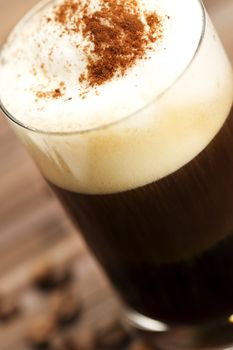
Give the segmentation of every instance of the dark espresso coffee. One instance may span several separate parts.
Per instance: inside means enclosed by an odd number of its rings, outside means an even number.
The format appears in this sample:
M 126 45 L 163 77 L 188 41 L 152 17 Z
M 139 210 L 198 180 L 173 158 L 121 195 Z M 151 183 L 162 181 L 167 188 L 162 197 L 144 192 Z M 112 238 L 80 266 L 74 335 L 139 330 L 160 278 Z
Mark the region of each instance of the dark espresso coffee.
M 52 185 L 58 195 L 75 222 L 79 226 L 86 241 L 102 265 L 124 301 L 133 309 L 152 318 L 170 322 L 194 324 L 220 318 L 233 313 L 233 119 L 233 110 L 227 120 L 212 142 L 193 160 L 172 174 L 156 182 L 126 192 L 102 195 L 89 195 L 73 193 Z

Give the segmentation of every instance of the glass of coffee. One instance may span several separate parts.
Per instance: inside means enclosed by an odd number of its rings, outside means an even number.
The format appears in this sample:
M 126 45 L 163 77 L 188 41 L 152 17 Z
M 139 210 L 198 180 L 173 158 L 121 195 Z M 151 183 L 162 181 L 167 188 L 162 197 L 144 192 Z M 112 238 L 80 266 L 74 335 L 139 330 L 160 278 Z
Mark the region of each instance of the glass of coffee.
M 43 175 L 53 189 L 81 232 L 90 249 L 100 263 L 121 298 L 127 319 L 134 327 L 151 333 L 159 349 L 221 349 L 233 343 L 233 111 L 233 78 L 231 66 L 201 0 L 66 0 L 50 1 L 46 0 L 38 3 L 13 29 L 0 54 L 0 94 L 2 110 L 36 162 Z

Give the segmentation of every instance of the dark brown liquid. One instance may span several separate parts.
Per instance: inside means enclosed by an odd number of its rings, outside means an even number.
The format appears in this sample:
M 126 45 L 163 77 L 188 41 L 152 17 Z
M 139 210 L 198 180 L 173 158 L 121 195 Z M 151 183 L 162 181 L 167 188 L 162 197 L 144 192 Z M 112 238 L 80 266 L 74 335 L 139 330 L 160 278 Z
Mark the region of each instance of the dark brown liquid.
M 219 318 L 233 313 L 233 110 L 225 124 L 211 143 L 196 158 L 174 173 L 154 183 L 129 191 L 107 195 L 89 195 L 73 193 L 53 186 L 66 208 L 82 231 L 84 238 L 106 271 L 125 303 L 135 310 L 152 318 L 169 322 L 194 324 Z

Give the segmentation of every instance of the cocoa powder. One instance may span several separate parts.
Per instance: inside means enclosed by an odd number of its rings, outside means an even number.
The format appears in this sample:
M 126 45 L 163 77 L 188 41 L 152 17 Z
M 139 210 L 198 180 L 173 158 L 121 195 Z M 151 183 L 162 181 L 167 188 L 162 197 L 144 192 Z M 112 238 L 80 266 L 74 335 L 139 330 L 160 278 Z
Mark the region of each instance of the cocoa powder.
M 152 49 L 152 44 L 162 36 L 162 22 L 160 16 L 155 13 L 144 12 L 140 9 L 137 0 L 100 0 L 98 11 L 90 12 L 90 1 L 72 0 L 66 0 L 55 9 L 55 14 L 54 18 L 56 22 L 63 26 L 64 32 L 72 35 L 73 32 L 81 32 L 84 38 L 88 40 L 92 45 L 85 47 L 85 53 L 87 62 L 86 71 L 81 74 L 79 78 L 80 83 L 86 82 L 91 88 L 102 84 L 116 76 L 123 76 L 129 68 L 133 66 L 137 60 L 145 58 L 147 51 Z
M 83 98 L 90 88 L 94 88 L 101 85 L 115 77 L 118 78 L 125 75 L 130 68 L 140 59 L 146 59 L 149 51 L 153 49 L 154 43 L 162 37 L 163 33 L 163 26 L 161 17 L 155 12 L 142 11 L 143 5 L 139 5 L 138 0 L 99 0 L 97 9 L 93 11 L 93 5 L 91 8 L 91 0 L 64 0 L 61 4 L 55 7 L 53 15 L 47 18 L 47 22 L 55 21 L 62 28 L 60 36 L 80 33 L 87 44 L 80 46 L 80 43 L 75 44 L 78 50 L 82 47 L 86 62 L 86 69 L 77 77 L 79 84 L 85 89 L 79 94 Z M 63 96 L 61 89 L 59 88 L 48 92 L 38 91 L 36 94 L 37 98 L 58 98 Z

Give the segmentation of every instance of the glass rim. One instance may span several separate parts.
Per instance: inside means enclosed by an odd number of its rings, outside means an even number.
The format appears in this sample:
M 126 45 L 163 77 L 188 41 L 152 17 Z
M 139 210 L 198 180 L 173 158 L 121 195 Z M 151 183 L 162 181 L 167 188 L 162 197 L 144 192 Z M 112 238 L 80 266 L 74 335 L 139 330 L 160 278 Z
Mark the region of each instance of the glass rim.
M 202 0 L 196 0 L 200 6 L 202 18 L 202 28 L 199 40 L 196 49 L 195 49 L 191 58 L 180 74 L 174 79 L 175 80 L 159 94 L 154 98 L 140 108 L 135 111 L 124 116 L 114 121 L 105 123 L 100 125 L 101 126 L 87 128 L 82 130 L 62 131 L 50 131 L 42 130 L 38 128 L 31 127 L 31 126 L 22 122 L 10 113 L 4 105 L 0 97 L 0 109 L 7 118 L 8 120 L 21 127 L 27 130 L 35 133 L 40 134 L 59 136 L 72 135 L 85 134 L 91 132 L 100 130 L 119 124 L 124 121 L 130 119 L 135 115 L 147 108 L 158 100 L 178 82 L 189 68 L 193 62 L 199 51 L 203 41 L 205 33 L 206 27 L 206 13 L 204 5 Z M 38 12 L 46 5 L 50 2 L 54 2 L 54 0 L 45 0 L 43 1 L 39 1 L 39 3 L 33 7 L 14 25 L 10 32 L 7 36 L 0 49 L 0 53 L 10 34 L 17 24 L 23 19 L 29 18 L 32 15 Z

